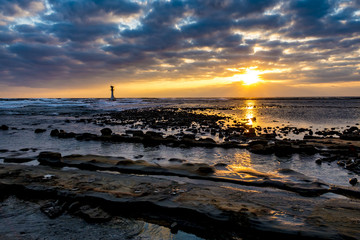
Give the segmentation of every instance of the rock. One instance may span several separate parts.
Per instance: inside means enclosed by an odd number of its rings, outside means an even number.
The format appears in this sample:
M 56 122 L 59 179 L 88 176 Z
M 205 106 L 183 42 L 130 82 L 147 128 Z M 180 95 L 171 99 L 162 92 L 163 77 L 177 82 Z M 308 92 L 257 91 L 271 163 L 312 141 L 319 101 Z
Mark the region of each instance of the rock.
M 6 125 L 1 125 L 0 128 L 0 130 L 7 130 L 10 128 Z
M 65 208 L 65 203 L 62 203 L 62 204 L 58 201 L 50 201 L 41 206 L 40 210 L 51 219 L 55 218 L 59 216 L 64 212 Z
M 135 137 L 142 137 L 144 136 L 144 132 L 140 130 L 126 130 L 125 133 L 127 134 L 131 134 Z
M 196 142 L 203 145 L 214 145 L 216 144 L 215 140 L 214 140 L 211 138 L 207 138 L 203 139 L 200 139 Z
M 8 157 L 10 158 L 4 158 L 4 162 L 7 163 L 20 163 L 29 162 L 35 160 L 32 158 L 14 158 Z
M 350 184 L 354 186 L 355 185 L 357 184 L 358 180 L 357 178 L 351 178 L 349 181 Z
M 315 162 L 316 164 L 321 165 L 322 164 L 322 160 L 320 159 L 316 159 Z
M 73 213 L 78 210 L 81 205 L 80 204 L 78 201 L 74 201 L 76 202 L 71 203 L 68 208 L 67 210 L 69 213 Z
M 179 228 L 178 224 L 176 223 L 178 222 L 173 222 L 170 227 L 171 231 L 172 234 L 176 234 L 178 232 Z
M 34 133 L 41 133 L 46 132 L 46 129 L 35 129 Z
M 214 173 L 215 171 L 214 167 L 208 166 L 201 166 L 196 170 L 200 173 L 207 174 Z
M 0 153 L 4 153 L 9 151 L 10 150 L 4 149 L 0 149 Z
M 57 136 L 59 135 L 59 130 L 57 129 L 55 129 L 50 132 L 50 136 L 54 136 L 52 137 Z
M 174 158 L 172 158 L 167 161 L 172 162 L 177 162 L 182 163 L 187 161 L 183 159 Z
M 111 136 L 112 132 L 113 131 L 109 128 L 105 128 L 101 129 L 101 132 L 102 136 Z
M 92 207 L 88 205 L 85 205 L 80 207 L 76 214 L 83 218 L 84 218 L 85 221 L 92 223 L 102 223 L 111 220 L 111 216 L 100 208 L 99 207 L 93 208 Z
M 144 158 L 143 157 L 143 155 L 137 155 L 133 157 L 136 159 Z
M 218 163 L 213 166 L 217 167 L 225 167 L 228 165 L 225 163 Z
M 57 152 L 50 152 L 46 151 L 44 152 L 40 152 L 38 156 L 38 161 L 42 164 L 48 165 L 46 164 L 48 164 L 56 166 L 61 166 L 61 154 Z

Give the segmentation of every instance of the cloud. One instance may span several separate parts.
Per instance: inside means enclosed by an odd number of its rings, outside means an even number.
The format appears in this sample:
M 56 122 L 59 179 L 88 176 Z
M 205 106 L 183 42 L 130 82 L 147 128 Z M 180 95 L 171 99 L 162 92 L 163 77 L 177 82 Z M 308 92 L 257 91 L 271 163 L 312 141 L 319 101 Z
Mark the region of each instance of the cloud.
M 267 71 L 263 75 L 263 80 L 288 82 L 290 84 L 309 84 L 359 81 L 359 63 L 360 39 L 358 35 L 360 27 L 359 1 L 329 0 L 175 0 L 168 1 L 102 0 L 3 0 L 0 5 L 0 83 L 17 86 L 41 86 L 58 87 L 83 85 L 85 80 L 88 86 L 110 81 L 119 83 L 129 81 L 143 81 L 156 79 L 172 81 L 191 80 L 206 80 L 218 77 L 230 77 L 235 74 L 231 69 L 241 70 L 252 67 Z

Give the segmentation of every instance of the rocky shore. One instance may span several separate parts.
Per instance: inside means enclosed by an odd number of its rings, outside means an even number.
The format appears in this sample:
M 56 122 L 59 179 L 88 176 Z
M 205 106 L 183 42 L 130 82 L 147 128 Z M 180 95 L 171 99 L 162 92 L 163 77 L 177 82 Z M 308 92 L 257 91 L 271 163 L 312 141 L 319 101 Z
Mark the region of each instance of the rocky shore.
M 57 219 L 64 215 L 82 219 L 90 224 L 99 223 L 108 223 L 119 217 L 153 223 L 168 228 L 174 233 L 182 231 L 207 239 L 258 239 L 264 236 L 280 239 L 360 239 L 360 189 L 356 178 L 349 179 L 349 186 L 330 184 L 289 169 L 279 169 L 271 174 L 247 169 L 238 169 L 235 176 L 228 173 L 227 163 L 210 164 L 189 162 L 178 158 L 161 159 L 171 164 L 164 166 L 141 159 L 141 152 L 133 158 L 80 154 L 65 155 L 61 152 L 49 151 L 42 151 L 36 156 L 6 156 L 0 166 L 0 178 L 1 198 L 3 202 L 14 196 L 25 201 L 37 203 L 41 212 L 50 219 Z M 314 130 L 310 128 L 299 128 L 287 126 L 264 127 L 254 126 L 249 122 L 257 119 L 240 119 L 199 108 L 161 108 L 157 109 L 136 109 L 98 115 L 88 118 L 66 119 L 63 124 L 94 124 L 100 132 L 74 132 L 51 127 L 34 129 L 33 134 L 37 136 L 43 134 L 54 140 L 81 142 L 89 141 L 113 144 L 122 143 L 140 143 L 146 146 L 157 146 L 164 145 L 171 148 L 189 149 L 195 147 L 215 149 L 242 149 L 254 154 L 274 156 L 283 159 L 291 158 L 295 154 L 317 156 L 314 160 L 319 167 L 326 163 L 336 162 L 338 166 L 355 173 L 360 173 L 360 129 L 356 126 L 350 126 L 343 130 L 335 129 Z M 22 131 L 9 125 L 0 126 L 0 131 Z M 37 152 L 38 148 L 25 148 L 18 150 L 25 152 Z M 287 136 L 292 135 L 302 136 L 302 139 L 292 139 Z M 40 164 L 35 166 L 26 166 L 30 161 Z M 6 154 L 9 149 L 0 149 L 0 153 Z

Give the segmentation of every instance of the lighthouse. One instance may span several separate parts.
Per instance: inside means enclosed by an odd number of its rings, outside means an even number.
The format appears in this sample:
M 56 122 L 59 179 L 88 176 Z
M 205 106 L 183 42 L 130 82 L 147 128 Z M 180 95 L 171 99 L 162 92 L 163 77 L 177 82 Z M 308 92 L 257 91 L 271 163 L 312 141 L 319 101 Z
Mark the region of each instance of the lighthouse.
M 110 100 L 115 101 L 114 92 L 114 86 L 110 86 L 111 90 L 111 96 Z

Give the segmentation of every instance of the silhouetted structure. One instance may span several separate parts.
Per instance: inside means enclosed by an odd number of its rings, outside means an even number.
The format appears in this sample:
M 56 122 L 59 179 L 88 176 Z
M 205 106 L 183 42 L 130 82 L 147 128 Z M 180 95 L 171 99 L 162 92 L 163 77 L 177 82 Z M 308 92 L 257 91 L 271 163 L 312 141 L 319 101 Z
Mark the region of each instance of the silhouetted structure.
M 111 96 L 110 100 L 114 100 L 113 101 L 115 100 L 114 93 L 114 86 L 110 86 L 111 90 Z

